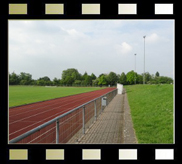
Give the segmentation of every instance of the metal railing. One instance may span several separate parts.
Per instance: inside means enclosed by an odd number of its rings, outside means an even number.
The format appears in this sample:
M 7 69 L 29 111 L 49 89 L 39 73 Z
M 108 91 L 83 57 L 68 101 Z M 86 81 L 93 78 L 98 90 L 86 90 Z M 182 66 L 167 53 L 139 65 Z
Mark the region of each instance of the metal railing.
M 112 99 L 116 96 L 117 92 L 117 89 L 114 90 L 94 99 L 75 108 L 45 123 L 9 141 L 9 143 L 74 143 L 78 141 L 85 133 L 85 132 L 93 123 L 93 122 L 97 120 L 97 118 L 105 107 L 106 106 L 102 106 L 102 101 L 104 101 L 103 98 L 107 98 L 106 105 L 108 105 Z

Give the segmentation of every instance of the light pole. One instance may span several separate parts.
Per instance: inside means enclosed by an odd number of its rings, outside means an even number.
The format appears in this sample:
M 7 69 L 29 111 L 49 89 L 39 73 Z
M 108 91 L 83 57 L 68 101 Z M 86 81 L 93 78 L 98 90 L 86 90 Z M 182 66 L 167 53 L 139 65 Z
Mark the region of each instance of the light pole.
M 136 83 L 136 54 L 134 54 L 135 56 L 135 85 Z
M 144 69 L 143 80 L 143 84 L 145 84 L 145 37 L 147 36 L 143 36 L 144 40 Z

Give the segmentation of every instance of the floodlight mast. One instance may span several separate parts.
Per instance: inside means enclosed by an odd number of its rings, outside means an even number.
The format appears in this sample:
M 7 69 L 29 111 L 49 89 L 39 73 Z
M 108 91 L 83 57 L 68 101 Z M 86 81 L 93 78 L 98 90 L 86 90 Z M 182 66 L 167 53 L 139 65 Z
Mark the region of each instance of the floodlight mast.
M 144 40 L 144 69 L 143 80 L 143 84 L 145 84 L 145 37 L 147 36 L 143 36 Z
M 136 83 L 136 54 L 134 54 L 135 56 L 135 85 Z

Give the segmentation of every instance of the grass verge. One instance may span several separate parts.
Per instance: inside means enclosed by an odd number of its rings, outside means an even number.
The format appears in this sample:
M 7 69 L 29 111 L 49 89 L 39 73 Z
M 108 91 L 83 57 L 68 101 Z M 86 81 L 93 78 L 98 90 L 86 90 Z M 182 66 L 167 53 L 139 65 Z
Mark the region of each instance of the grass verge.
M 126 90 L 130 107 L 134 127 L 138 141 L 138 143 L 158 143 L 163 144 L 168 143 L 172 144 L 173 142 L 173 129 L 174 124 L 173 119 L 174 121 L 173 104 L 173 85 L 169 85 L 165 84 L 167 85 L 141 85 L 123 86 Z

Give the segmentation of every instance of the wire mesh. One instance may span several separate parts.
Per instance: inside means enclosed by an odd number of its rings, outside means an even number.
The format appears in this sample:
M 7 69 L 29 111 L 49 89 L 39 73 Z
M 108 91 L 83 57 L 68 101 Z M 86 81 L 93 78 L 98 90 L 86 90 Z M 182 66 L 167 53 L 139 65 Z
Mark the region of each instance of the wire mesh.
M 96 107 L 97 111 L 96 114 L 97 112 L 97 117 L 100 115 L 102 107 L 101 100 L 101 98 L 100 98 L 96 100 Z
M 85 129 L 88 129 L 89 128 L 92 123 L 93 125 L 94 119 L 94 102 L 92 102 L 88 104 L 85 106 Z
M 82 134 L 81 130 L 79 130 L 83 128 L 82 127 L 83 121 L 82 116 L 83 118 L 82 111 L 84 109 L 80 108 L 79 109 L 69 114 L 64 117 L 63 116 L 60 120 L 59 118 L 59 143 L 67 143 L 72 137 L 72 142 L 76 142 L 78 138 L 80 138 Z
M 105 107 L 102 106 L 102 98 L 104 97 L 100 97 L 95 100 L 92 101 L 64 116 L 57 120 L 58 121 L 59 129 L 57 133 L 56 129 L 57 131 L 57 125 L 56 121 L 37 131 L 25 138 L 16 143 L 57 143 L 56 138 L 58 132 L 59 143 L 75 143 L 83 136 L 85 132 L 93 123 L 100 114 Z M 107 103 L 106 104 L 108 105 L 112 99 L 116 96 L 117 92 L 117 90 L 115 90 L 103 96 L 108 98 L 107 99 Z
M 55 137 L 56 139 L 56 124 L 55 122 L 41 129 L 25 138 L 19 141 L 18 143 L 54 143 L 56 142 Z

